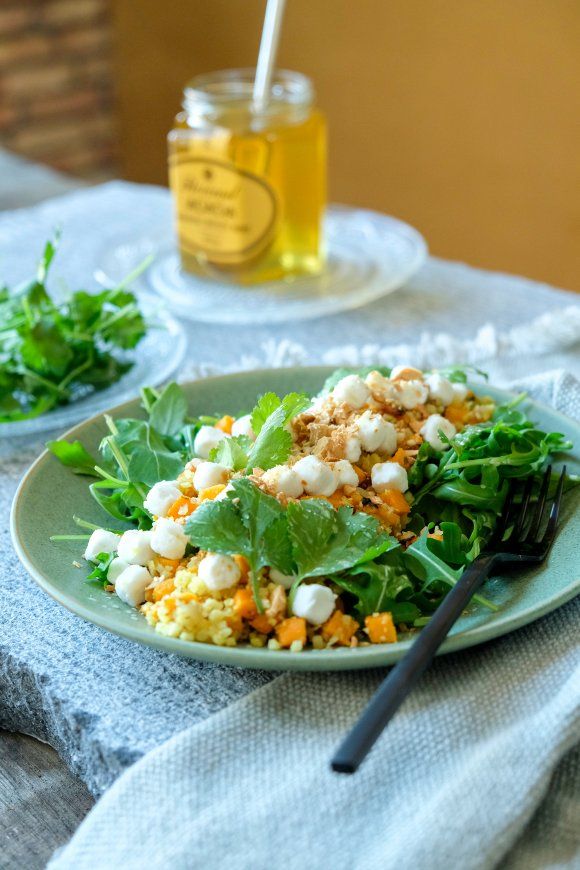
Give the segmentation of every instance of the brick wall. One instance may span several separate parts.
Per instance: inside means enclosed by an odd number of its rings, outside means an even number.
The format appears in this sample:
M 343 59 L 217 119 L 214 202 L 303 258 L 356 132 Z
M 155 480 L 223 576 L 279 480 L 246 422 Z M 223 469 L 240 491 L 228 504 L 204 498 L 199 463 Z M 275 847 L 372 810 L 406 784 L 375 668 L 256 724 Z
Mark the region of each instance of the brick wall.
M 0 0 L 0 145 L 14 152 L 72 174 L 94 180 L 109 177 L 115 173 L 115 133 L 113 121 L 109 0 Z

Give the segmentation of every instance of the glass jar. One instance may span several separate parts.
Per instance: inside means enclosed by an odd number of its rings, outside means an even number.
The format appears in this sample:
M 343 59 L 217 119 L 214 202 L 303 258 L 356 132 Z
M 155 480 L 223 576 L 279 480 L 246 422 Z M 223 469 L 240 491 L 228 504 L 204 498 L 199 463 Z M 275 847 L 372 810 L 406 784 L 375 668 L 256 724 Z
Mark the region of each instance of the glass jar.
M 322 222 L 326 199 L 326 126 L 323 114 L 313 106 L 314 94 L 310 80 L 301 74 L 279 70 L 273 79 L 270 98 L 265 107 L 257 109 L 252 102 L 254 69 L 225 70 L 194 78 L 184 89 L 183 109 L 169 135 L 169 177 L 175 205 L 178 238 L 182 266 L 188 272 L 243 284 L 250 284 L 321 271 L 324 261 Z

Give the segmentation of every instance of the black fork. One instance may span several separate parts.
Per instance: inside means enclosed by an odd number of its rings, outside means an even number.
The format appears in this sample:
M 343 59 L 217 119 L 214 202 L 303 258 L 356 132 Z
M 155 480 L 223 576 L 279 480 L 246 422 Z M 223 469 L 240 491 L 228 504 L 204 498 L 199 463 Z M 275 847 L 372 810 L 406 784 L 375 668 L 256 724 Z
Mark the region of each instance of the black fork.
M 530 508 L 535 479 L 533 475 L 527 478 L 519 502 L 515 501 L 514 486 L 510 490 L 495 532 L 486 551 L 467 567 L 460 579 L 444 599 L 427 624 L 420 632 L 407 654 L 389 673 L 373 697 L 360 718 L 338 749 L 330 763 L 335 772 L 354 773 L 368 753 L 383 730 L 433 659 L 452 626 L 460 616 L 472 597 L 494 568 L 500 565 L 513 566 L 541 563 L 546 557 L 555 539 L 566 473 L 565 465 L 560 476 L 549 514 L 546 507 L 551 476 L 551 465 L 543 475 L 535 508 Z

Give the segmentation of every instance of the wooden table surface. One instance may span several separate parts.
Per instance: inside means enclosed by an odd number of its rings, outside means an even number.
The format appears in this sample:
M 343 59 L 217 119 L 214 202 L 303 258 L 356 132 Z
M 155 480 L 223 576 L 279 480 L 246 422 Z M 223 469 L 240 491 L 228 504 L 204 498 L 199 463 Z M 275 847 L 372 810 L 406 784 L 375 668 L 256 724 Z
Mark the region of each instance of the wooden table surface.
M 36 870 L 44 867 L 55 849 L 65 844 L 90 809 L 94 802 L 84 784 L 71 774 L 53 749 L 29 736 L 0 731 L 0 869 L 5 870 Z M 83 182 L 63 176 L 0 151 L 0 210 L 29 206 L 49 197 L 56 196 L 83 185 Z

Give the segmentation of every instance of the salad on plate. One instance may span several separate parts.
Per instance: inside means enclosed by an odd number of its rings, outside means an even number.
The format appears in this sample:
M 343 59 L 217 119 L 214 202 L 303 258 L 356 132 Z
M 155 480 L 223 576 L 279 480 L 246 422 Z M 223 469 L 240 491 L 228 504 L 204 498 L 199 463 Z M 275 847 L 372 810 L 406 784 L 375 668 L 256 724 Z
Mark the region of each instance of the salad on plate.
M 573 446 L 560 433 L 540 431 L 520 408 L 524 395 L 503 406 L 470 388 L 465 367 L 426 372 L 408 365 L 334 372 L 318 395 L 264 393 L 247 415 L 190 416 L 182 389 L 173 382 L 160 392 L 148 387 L 141 392 L 146 419 L 106 419 L 108 431 L 95 457 L 78 441 L 50 441 L 47 448 L 75 473 L 91 477 L 90 492 L 109 517 L 101 528 L 75 516 L 86 535 L 54 534 L 52 541 L 85 541 L 84 557 L 92 567 L 87 579 L 138 610 L 157 633 L 185 640 L 227 646 L 242 644 L 295 652 L 396 642 L 398 633 L 420 630 L 470 562 L 480 554 L 492 534 L 513 480 L 539 472 L 551 455 Z M 478 594 L 473 605 L 495 610 L 495 603 Z

